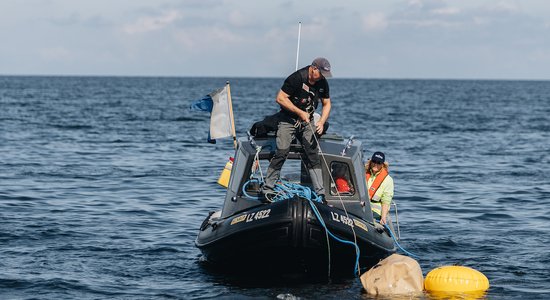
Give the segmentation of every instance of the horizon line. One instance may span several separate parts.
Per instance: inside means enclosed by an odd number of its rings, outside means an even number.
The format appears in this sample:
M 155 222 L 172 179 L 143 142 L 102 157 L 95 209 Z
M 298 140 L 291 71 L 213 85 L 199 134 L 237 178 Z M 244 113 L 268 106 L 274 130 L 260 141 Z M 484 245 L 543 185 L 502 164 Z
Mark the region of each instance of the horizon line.
M 210 78 L 214 79 L 219 78 L 248 79 L 277 79 L 286 78 L 286 76 L 276 77 L 278 76 L 242 76 L 200 75 L 196 76 L 184 75 L 124 75 L 104 74 L 100 75 L 96 74 L 0 74 L 0 77 L 91 77 L 106 78 L 110 77 L 117 78 L 203 78 L 207 79 Z M 431 80 L 435 81 L 439 80 L 444 81 L 550 81 L 550 79 L 534 78 L 470 78 L 462 77 L 451 78 L 415 77 L 335 77 L 329 79 L 329 81 L 336 80 Z

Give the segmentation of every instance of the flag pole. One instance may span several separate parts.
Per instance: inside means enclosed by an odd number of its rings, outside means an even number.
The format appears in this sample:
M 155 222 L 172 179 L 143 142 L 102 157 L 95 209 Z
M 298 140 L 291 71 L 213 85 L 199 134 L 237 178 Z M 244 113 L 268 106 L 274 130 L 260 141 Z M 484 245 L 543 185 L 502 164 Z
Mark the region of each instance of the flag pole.
M 230 87 L 229 81 L 226 81 L 228 98 L 229 109 L 231 125 L 232 134 L 234 146 L 235 150 L 237 148 L 236 135 L 234 120 L 232 104 L 231 96 Z
M 299 70 L 298 69 L 299 54 L 300 46 L 301 30 L 301 26 L 302 24 L 303 23 L 299 22 L 298 31 L 297 52 L 296 57 L 296 63 L 295 70 Z

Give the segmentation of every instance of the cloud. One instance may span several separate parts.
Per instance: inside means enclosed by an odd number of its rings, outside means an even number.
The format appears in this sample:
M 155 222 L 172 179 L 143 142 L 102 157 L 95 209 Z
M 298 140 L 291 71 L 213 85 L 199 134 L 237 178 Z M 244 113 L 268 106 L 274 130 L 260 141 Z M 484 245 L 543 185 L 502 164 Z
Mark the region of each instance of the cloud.
M 462 11 L 458 8 L 454 7 L 443 7 L 445 8 L 441 8 L 433 9 L 431 12 L 436 15 L 456 15 L 460 13 Z
M 362 20 L 363 30 L 367 32 L 376 31 L 382 30 L 387 28 L 388 26 L 388 21 L 386 15 L 382 13 L 372 13 L 365 16 L 363 16 Z
M 306 26 L 302 26 L 302 38 L 306 39 L 310 41 L 320 41 L 324 43 L 331 41 L 330 34 L 327 33 L 330 32 L 330 22 L 326 18 L 315 16 L 308 21 Z M 293 31 L 290 36 L 295 34 Z
M 231 25 L 238 27 L 243 27 L 249 25 L 249 22 L 246 15 L 244 15 L 241 11 L 237 11 L 235 10 L 231 12 L 230 11 L 228 20 Z
M 410 0 L 374 1 L 355 0 L 334 2 L 289 1 L 170 0 L 152 1 L 148 0 L 79 2 L 64 0 L 31 0 L 1 2 L 0 11 L 5 12 L 0 24 L 3 45 L 0 49 L 0 56 L 14 59 L 0 61 L 3 73 L 112 74 L 153 74 L 218 75 L 224 72 L 229 75 L 264 76 L 282 76 L 294 68 L 298 21 L 302 22 L 300 65 L 319 55 L 327 56 L 339 71 L 337 76 L 360 77 L 512 77 L 548 77 L 550 40 L 546 38 L 550 33 L 549 4 L 543 1 L 497 0 L 490 1 Z M 362 64 L 356 62 L 365 58 Z
M 496 3 L 489 4 L 488 9 L 488 10 L 501 13 L 516 13 L 520 11 L 518 6 L 508 1 L 500 1 Z
M 168 26 L 178 20 L 182 18 L 182 13 L 176 10 L 170 10 L 159 16 L 149 17 L 142 17 L 132 24 L 128 24 L 123 27 L 123 31 L 128 34 L 146 33 L 147 32 L 159 30 L 164 28 Z
M 446 2 L 439 0 L 410 0 L 406 6 L 407 6 L 407 10 L 416 10 L 429 11 L 446 6 Z
M 197 28 L 187 28 L 178 30 L 174 35 L 176 40 L 179 44 L 183 45 L 186 50 L 201 52 L 205 49 L 214 50 L 221 50 L 229 44 L 237 44 L 243 42 L 245 39 L 232 31 L 225 28 L 213 27 L 199 27 Z
M 454 6 L 447 5 L 446 1 L 436 0 L 410 0 L 405 6 L 388 16 L 390 24 L 397 26 L 402 26 L 405 30 L 409 30 L 412 28 L 428 28 L 432 27 L 436 29 L 440 27 L 447 28 L 458 27 L 463 26 L 466 18 L 464 11 Z

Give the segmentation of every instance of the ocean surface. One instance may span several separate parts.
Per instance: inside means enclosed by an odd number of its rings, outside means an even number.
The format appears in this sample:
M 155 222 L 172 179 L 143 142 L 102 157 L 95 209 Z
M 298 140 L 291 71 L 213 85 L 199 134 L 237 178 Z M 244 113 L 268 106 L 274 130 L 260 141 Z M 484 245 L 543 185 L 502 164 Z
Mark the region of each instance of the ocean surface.
M 205 268 L 194 242 L 199 226 L 208 213 L 221 207 L 224 189 L 215 183 L 229 156 L 233 155 L 231 140 L 221 140 L 215 145 L 206 143 L 210 114 L 188 110 L 192 102 L 221 87 L 230 79 L 237 134 L 242 137 L 253 123 L 277 111 L 275 96 L 284 79 L 223 78 L 57 77 L 5 77 L 0 77 L 0 299 L 278 299 L 369 299 L 357 278 L 320 282 L 294 281 L 256 284 L 231 278 Z M 332 109 L 329 132 L 355 137 L 364 143 L 366 157 L 377 151 L 385 151 L 395 183 L 395 200 L 398 204 L 402 247 L 418 255 L 424 274 L 438 266 L 458 264 L 478 269 L 489 278 L 491 286 L 486 295 L 487 299 L 550 299 L 550 81 L 374 80 L 330 79 Z

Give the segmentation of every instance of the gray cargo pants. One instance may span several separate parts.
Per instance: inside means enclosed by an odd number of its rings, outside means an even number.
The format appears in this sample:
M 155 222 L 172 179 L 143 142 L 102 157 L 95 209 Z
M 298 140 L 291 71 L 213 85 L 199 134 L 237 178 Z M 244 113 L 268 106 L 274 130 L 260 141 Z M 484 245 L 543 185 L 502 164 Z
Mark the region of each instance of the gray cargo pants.
M 280 177 L 280 171 L 289 154 L 290 146 L 294 136 L 301 142 L 304 151 L 302 159 L 306 166 L 312 181 L 313 187 L 317 195 L 324 195 L 325 191 L 323 184 L 321 166 L 318 151 L 318 145 L 314 137 L 314 133 L 315 127 L 313 123 L 307 124 L 303 122 L 297 127 L 295 127 L 295 121 L 291 118 L 281 118 L 278 124 L 278 128 L 276 140 L 277 150 L 269 165 L 265 179 L 264 192 L 266 192 L 274 189 L 275 183 Z

